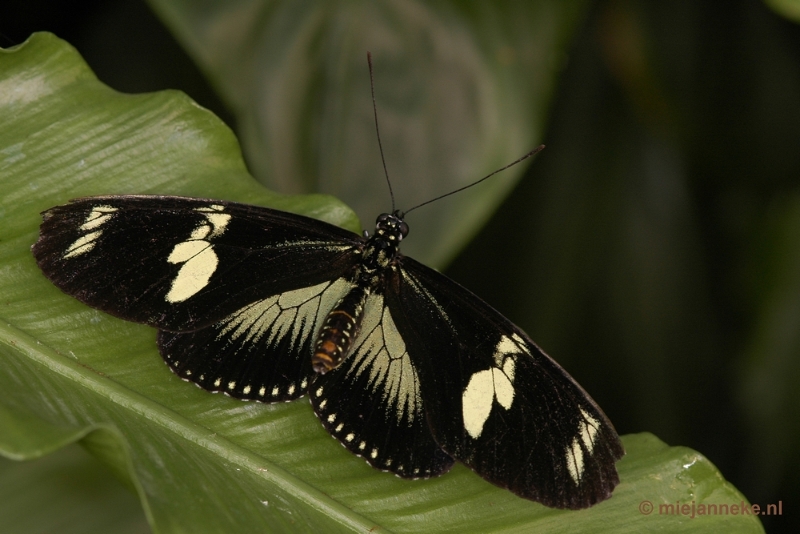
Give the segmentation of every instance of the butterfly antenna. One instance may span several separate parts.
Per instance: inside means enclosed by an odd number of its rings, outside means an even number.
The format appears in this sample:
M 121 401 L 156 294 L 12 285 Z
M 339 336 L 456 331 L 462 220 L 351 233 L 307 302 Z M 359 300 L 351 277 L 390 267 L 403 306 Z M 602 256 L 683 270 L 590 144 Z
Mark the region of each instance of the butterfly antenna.
M 375 125 L 378 143 L 384 171 L 390 194 L 392 205 L 392 212 L 395 212 L 395 201 L 391 182 L 389 177 L 379 131 L 378 118 L 375 95 L 373 70 L 371 54 L 368 50 L 367 55 L 369 70 L 371 91 Z
M 420 207 L 462 191 L 472 187 L 480 183 L 494 175 L 511 167 L 534 155 L 544 149 L 546 145 L 542 144 L 516 160 L 503 167 L 472 183 L 422 203 L 405 211 L 404 215 L 406 215 L 410 212 Z

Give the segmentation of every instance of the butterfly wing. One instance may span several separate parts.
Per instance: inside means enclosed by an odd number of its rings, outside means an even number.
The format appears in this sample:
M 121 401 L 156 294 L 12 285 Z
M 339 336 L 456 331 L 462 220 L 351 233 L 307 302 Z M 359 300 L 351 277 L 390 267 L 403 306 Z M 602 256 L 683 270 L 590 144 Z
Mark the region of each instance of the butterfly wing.
M 323 426 L 350 451 L 365 458 L 370 465 L 379 469 L 392 472 L 404 478 L 425 478 L 439 475 L 449 470 L 455 462 L 435 441 L 428 425 L 422 400 L 419 377 L 406 349 L 405 344 L 380 293 L 371 293 L 365 302 L 362 321 L 349 354 L 339 367 L 317 377 L 310 391 L 311 402 Z
M 159 349 L 166 362 L 176 374 L 210 391 L 222 392 L 239 399 L 267 402 L 290 401 L 303 395 L 316 375 L 311 366 L 311 355 L 315 337 L 328 313 L 353 285 L 347 279 L 339 279 L 289 291 L 254 301 L 213 324 L 192 332 L 178 332 L 160 331 L 158 338 Z
M 387 303 L 418 373 L 427 416 L 435 439 L 445 451 L 474 470 L 485 479 L 516 494 L 552 507 L 576 509 L 588 507 L 609 497 L 619 480 L 614 463 L 625 453 L 619 437 L 608 419 L 590 397 L 559 365 L 543 352 L 517 327 L 473 294 L 453 281 L 409 258 L 403 258 L 392 290 L 386 289 Z
M 312 287 L 342 276 L 356 264 L 360 236 L 316 220 L 270 209 L 223 201 L 160 196 L 109 196 L 83 198 L 45 211 L 39 239 L 33 247 L 34 256 L 45 275 L 65 292 L 91 306 L 121 318 L 173 331 L 190 331 L 213 324 L 257 300 L 300 288 Z
M 270 209 L 215 200 L 150 196 L 110 196 L 79 199 L 45 212 L 40 237 L 32 250 L 43 272 L 63 291 L 94 307 L 121 318 L 159 327 L 159 350 L 174 373 L 210 391 L 222 391 L 234 397 L 269 402 L 292 400 L 304 394 L 315 374 L 310 366 L 311 345 L 322 320 L 351 285 L 346 278 L 358 260 L 359 236 L 323 222 Z

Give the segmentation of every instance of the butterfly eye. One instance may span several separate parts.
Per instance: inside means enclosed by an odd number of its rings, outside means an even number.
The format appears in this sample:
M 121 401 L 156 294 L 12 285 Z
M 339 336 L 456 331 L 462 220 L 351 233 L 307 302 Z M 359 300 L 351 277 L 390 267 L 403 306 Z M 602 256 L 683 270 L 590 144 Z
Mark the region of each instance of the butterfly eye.
M 405 221 L 400 221 L 400 223 L 399 227 L 402 237 L 404 238 L 408 235 L 409 231 L 409 227 Z

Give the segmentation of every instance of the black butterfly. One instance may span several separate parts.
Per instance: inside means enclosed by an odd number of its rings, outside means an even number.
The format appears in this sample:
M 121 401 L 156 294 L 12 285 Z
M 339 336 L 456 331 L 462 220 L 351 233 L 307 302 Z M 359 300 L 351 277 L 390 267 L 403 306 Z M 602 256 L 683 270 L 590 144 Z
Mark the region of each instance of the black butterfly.
M 400 212 L 378 216 L 375 233 L 369 239 L 317 220 L 270 209 L 224 201 L 162 196 L 108 196 L 83 198 L 47 211 L 33 253 L 44 274 L 66 293 L 111 315 L 157 327 L 160 353 L 176 374 L 210 391 L 221 391 L 235 398 L 271 402 L 292 400 L 307 393 L 324 427 L 347 448 L 374 466 L 408 479 L 444 474 L 457 458 L 487 480 L 519 495 L 553 507 L 579 509 L 608 498 L 619 481 L 614 462 L 625 454 L 617 433 L 601 410 L 575 381 L 512 323 L 466 289 L 441 274 L 399 253 L 399 244 L 409 231 Z

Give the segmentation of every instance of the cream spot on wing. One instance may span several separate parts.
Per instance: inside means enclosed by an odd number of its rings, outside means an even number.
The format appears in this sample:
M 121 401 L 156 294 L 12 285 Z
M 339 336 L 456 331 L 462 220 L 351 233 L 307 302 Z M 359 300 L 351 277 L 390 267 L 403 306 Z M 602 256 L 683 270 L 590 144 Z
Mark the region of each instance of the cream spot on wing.
M 520 347 L 515 340 L 520 337 L 513 333 L 514 339 L 504 335 L 496 345 L 493 359 L 496 365 L 487 369 L 479 371 L 473 374 L 462 394 L 462 416 L 465 430 L 473 439 L 477 439 L 482 434 L 484 426 L 490 415 L 495 399 L 503 409 L 508 410 L 512 407 L 515 395 L 515 391 L 513 383 L 515 372 L 517 355 L 524 352 L 524 347 Z
M 90 251 L 95 247 L 96 241 L 103 232 L 99 230 L 84 235 L 77 239 L 67 250 L 63 257 L 64 259 L 75 257 Z
M 205 224 L 201 224 L 193 230 L 190 236 L 190 240 L 204 240 L 211 233 L 212 229 L 210 225 Z
M 590 454 L 592 453 L 595 445 L 597 434 L 600 428 L 600 422 L 581 408 L 581 413 L 584 419 L 579 425 L 580 433 L 580 437 L 585 447 Z
M 170 290 L 165 297 L 166 301 L 172 303 L 183 302 L 207 286 L 211 277 L 217 268 L 219 260 L 209 240 L 224 233 L 231 216 L 220 212 L 224 207 L 216 204 L 208 207 L 195 208 L 197 212 L 202 213 L 206 220 L 195 228 L 187 241 L 175 245 L 167 261 L 174 264 L 184 263 L 172 283 Z
M 567 469 L 571 477 L 576 484 L 579 484 L 584 474 L 585 464 L 584 447 L 588 455 L 591 455 L 595 446 L 597 436 L 600 426 L 600 422 L 582 408 L 580 410 L 582 418 L 579 424 L 578 434 L 566 448 L 565 452 Z
M 502 336 L 495 349 L 495 354 L 507 354 L 512 353 L 519 352 L 517 346 L 512 339 L 506 336 Z
M 576 484 L 578 484 L 583 474 L 584 464 L 583 451 L 577 438 L 572 441 L 572 443 L 566 449 L 566 454 L 567 468 L 570 475 Z
M 349 433 L 345 438 L 345 439 L 347 442 L 351 442 L 354 440 L 355 436 L 353 433 Z
M 331 423 L 335 422 L 336 418 L 336 414 L 334 413 L 335 414 L 330 414 L 327 418 L 327 422 L 330 423 Z
M 102 205 L 94 207 L 83 224 L 79 229 L 84 231 L 93 230 L 98 228 L 110 220 L 114 212 L 118 211 L 118 208 L 106 205 Z
M 252 386 L 248 385 L 244 387 L 242 393 L 246 395 L 250 393 L 251 389 L 251 387 Z
M 477 439 L 481 435 L 484 425 L 490 414 L 494 397 L 494 391 L 493 374 L 492 370 L 485 370 L 474 373 L 469 382 L 462 395 L 462 407 L 464 426 L 468 433 L 473 439 Z
M 209 205 L 211 206 L 195 208 L 195 211 L 203 214 L 213 229 L 211 232 L 211 237 L 216 237 L 224 233 L 231 218 L 230 214 L 222 213 L 224 206 L 220 205 Z
M 265 396 L 266 392 L 266 388 L 263 386 L 261 387 L 260 388 L 258 393 L 261 397 Z
M 495 398 L 501 406 L 507 410 L 510 409 L 514 398 L 514 388 L 512 383 L 508 376 L 504 372 L 499 369 L 493 368 L 492 371 Z
M 182 302 L 194 295 L 205 287 L 218 266 L 218 258 L 210 243 L 204 240 L 182 242 L 175 246 L 167 261 L 174 264 L 183 263 L 172 283 L 170 290 L 165 297 L 166 301 L 172 303 Z

